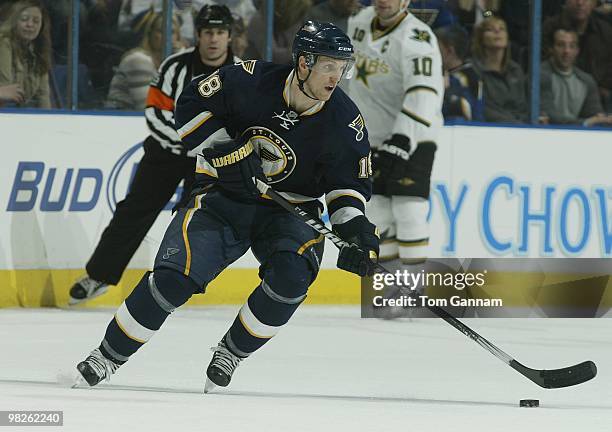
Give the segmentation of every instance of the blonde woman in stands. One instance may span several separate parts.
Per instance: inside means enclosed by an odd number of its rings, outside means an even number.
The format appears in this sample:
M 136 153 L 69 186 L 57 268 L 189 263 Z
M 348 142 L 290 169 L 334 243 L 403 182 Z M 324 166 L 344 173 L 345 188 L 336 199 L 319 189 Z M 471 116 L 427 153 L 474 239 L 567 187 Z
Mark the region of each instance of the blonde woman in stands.
M 472 60 L 474 68 L 481 76 L 484 86 L 484 119 L 489 122 L 512 123 L 525 123 L 528 119 L 527 80 L 520 66 L 510 58 L 510 52 L 509 37 L 505 21 L 498 17 L 491 16 L 486 18 L 474 28 L 472 52 Z
M 51 47 L 50 34 L 50 21 L 47 13 L 40 0 L 20 0 L 13 5 L 7 19 L 0 28 L 0 86 L 17 85 L 20 90 L 21 97 L 13 99 L 13 105 L 19 107 L 50 108 L 49 76 Z
M 156 77 L 158 69 L 163 59 L 163 15 L 150 10 L 141 17 L 134 26 L 137 33 L 143 31 L 143 38 L 140 46 L 126 53 L 118 66 L 111 82 L 107 99 L 106 108 L 140 111 L 145 109 L 147 95 L 151 81 Z M 176 15 L 173 19 L 173 51 L 177 52 L 181 47 L 180 32 L 180 23 Z

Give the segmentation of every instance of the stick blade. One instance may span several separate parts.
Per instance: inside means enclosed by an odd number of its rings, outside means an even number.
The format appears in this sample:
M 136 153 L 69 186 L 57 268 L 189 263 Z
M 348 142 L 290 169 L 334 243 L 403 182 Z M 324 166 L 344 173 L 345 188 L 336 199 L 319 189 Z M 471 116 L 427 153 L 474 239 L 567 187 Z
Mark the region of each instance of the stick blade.
M 548 389 L 561 388 L 577 385 L 593 379 L 597 373 L 597 368 L 594 362 L 590 361 L 586 361 L 579 364 L 564 368 L 548 370 L 538 370 L 529 368 L 514 360 L 509 364 L 517 371 L 541 387 Z

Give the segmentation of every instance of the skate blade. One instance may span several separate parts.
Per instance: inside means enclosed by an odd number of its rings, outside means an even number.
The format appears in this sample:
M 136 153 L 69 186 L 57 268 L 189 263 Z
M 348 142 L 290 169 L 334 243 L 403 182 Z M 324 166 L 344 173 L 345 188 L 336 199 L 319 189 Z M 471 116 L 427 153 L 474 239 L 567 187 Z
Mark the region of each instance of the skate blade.
M 204 393 L 206 394 L 210 392 L 216 388 L 218 386 L 209 379 L 207 377 L 204 388 Z
M 89 301 L 98 297 L 104 294 L 108 291 L 109 287 L 110 286 L 106 286 L 98 290 L 92 295 L 88 297 L 81 299 L 76 299 L 72 297 L 69 297 L 69 301 L 68 305 L 71 306 L 75 306 L 82 303 Z
M 71 371 L 61 371 L 57 373 L 56 380 L 60 386 L 68 388 L 85 388 L 90 386 L 88 384 L 77 370 L 73 372 Z
M 91 387 L 79 373 L 79 376 L 75 377 L 75 379 L 71 387 L 69 387 L 73 389 L 82 388 L 89 388 Z

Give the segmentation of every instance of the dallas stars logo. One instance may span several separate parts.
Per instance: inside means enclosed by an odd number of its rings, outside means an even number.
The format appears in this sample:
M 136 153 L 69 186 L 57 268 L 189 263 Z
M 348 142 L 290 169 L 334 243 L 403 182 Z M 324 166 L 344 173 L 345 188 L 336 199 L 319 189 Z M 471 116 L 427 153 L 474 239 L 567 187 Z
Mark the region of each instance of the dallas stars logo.
M 370 87 L 369 86 L 368 78 L 373 75 L 380 74 L 384 74 L 389 73 L 389 67 L 383 59 L 373 58 L 358 55 L 357 61 L 355 65 L 356 71 L 356 79 L 361 80 L 366 87 Z
M 422 30 L 417 29 L 413 29 L 413 34 L 410 38 L 417 41 L 431 43 L 431 36 L 429 32 Z
M 362 81 L 366 87 L 369 87 L 368 78 L 368 76 L 373 74 L 376 72 L 368 72 L 367 63 L 366 61 L 363 62 L 355 66 L 357 71 L 356 78 L 357 79 Z

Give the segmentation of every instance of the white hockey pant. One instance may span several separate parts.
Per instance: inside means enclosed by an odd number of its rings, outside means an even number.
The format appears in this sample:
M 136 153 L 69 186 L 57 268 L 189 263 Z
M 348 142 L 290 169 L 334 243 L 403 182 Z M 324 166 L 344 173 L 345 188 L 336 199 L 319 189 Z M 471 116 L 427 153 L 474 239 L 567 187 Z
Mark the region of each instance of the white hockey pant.
M 381 262 L 395 259 L 399 257 L 404 264 L 411 264 L 424 261 L 428 257 L 429 235 L 429 225 L 427 219 L 429 208 L 428 200 L 420 197 L 396 196 L 389 197 L 380 195 L 373 195 L 366 209 L 366 214 L 370 221 L 376 225 L 381 235 L 380 256 Z

